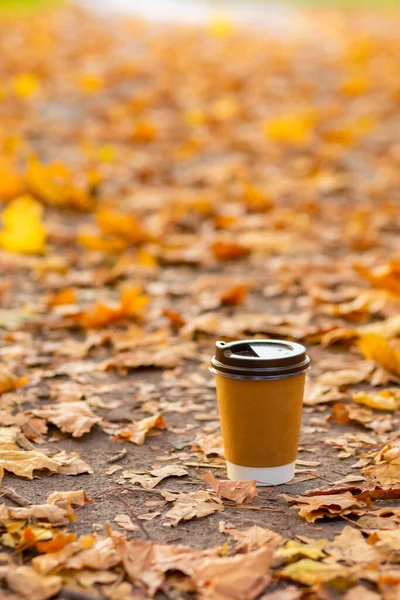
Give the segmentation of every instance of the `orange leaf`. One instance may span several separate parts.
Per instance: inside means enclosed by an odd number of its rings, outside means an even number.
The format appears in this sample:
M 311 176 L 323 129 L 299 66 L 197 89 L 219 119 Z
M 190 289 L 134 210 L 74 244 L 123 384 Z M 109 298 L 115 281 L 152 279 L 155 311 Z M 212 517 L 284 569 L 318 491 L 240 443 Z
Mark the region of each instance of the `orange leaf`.
M 36 542 L 36 546 L 37 550 L 41 553 L 49 553 L 56 552 L 60 550 L 64 547 L 72 542 L 77 538 L 75 533 L 66 534 L 62 533 L 57 533 L 52 540 L 46 541 L 40 541 Z
M 238 259 L 248 255 L 250 252 L 249 248 L 235 242 L 218 241 L 213 244 L 212 249 L 214 256 L 219 260 L 224 261 L 234 259 Z
M 249 287 L 245 285 L 239 285 L 235 286 L 226 292 L 221 295 L 220 300 L 221 304 L 226 305 L 234 305 L 241 304 L 247 295 Z
M 186 324 L 186 320 L 178 313 L 172 310 L 168 309 L 163 309 L 163 315 L 169 318 L 170 321 L 172 325 L 178 329 L 182 327 Z
M 62 290 L 56 294 L 50 297 L 47 302 L 50 307 L 61 306 L 59 305 L 75 304 L 77 300 L 76 295 L 76 291 L 71 288 L 67 288 Z
M 120 212 L 106 208 L 102 208 L 97 211 L 96 216 L 97 223 L 103 234 L 114 236 L 118 238 L 122 238 L 131 244 L 138 244 L 145 241 L 148 241 L 151 237 L 143 228 L 139 221 L 131 214 L 123 212 Z

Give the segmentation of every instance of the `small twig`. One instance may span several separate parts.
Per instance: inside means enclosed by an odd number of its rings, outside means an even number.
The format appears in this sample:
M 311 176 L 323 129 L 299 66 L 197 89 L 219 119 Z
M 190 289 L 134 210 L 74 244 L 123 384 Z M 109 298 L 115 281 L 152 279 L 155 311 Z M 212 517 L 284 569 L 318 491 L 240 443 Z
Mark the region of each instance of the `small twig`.
M 33 444 L 21 433 L 19 433 L 16 438 L 16 442 L 19 446 L 25 450 L 30 451 L 35 451 L 37 450 Z
M 127 451 L 128 450 L 124 449 L 122 450 L 113 456 L 107 459 L 106 462 L 107 463 L 113 463 L 118 461 L 125 457 L 127 453 Z
M 122 503 L 130 515 L 133 517 L 145 536 L 146 538 L 150 540 L 151 538 L 150 534 L 149 534 L 144 525 L 138 518 L 136 514 L 127 502 L 123 499 L 119 497 L 118 496 L 117 500 Z
M 8 487 L 0 486 L 0 497 L 4 497 L 10 500 L 19 506 L 27 506 L 31 504 L 29 500 L 28 500 L 17 492 L 17 491 L 10 487 Z

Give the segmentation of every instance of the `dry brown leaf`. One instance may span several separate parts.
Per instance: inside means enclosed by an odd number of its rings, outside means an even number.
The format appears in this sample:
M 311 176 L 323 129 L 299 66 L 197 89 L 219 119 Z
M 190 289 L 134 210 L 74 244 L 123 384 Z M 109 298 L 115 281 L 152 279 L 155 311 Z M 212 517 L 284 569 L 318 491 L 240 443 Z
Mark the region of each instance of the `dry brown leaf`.
M 336 494 L 328 496 L 323 495 L 319 495 L 308 497 L 302 496 L 295 498 L 285 496 L 289 503 L 296 503 L 299 509 L 299 516 L 304 518 L 309 522 L 313 522 L 324 517 L 333 518 L 351 513 L 360 514 L 365 511 L 365 504 L 358 501 L 348 492 L 340 494 Z
M 74 491 L 66 491 L 54 492 L 47 498 L 46 503 L 49 504 L 55 504 L 61 501 L 61 503 L 66 502 L 72 506 L 82 506 L 91 500 L 88 498 L 85 490 L 76 490 Z
M 35 569 L 29 566 L 20 566 L 9 570 L 6 577 L 7 583 L 10 589 L 20 595 L 20 597 L 32 600 L 46 600 L 56 595 L 60 590 L 62 586 L 62 578 L 56 575 L 46 576 L 37 573 Z
M 363 473 L 371 480 L 379 485 L 387 486 L 385 485 L 398 485 L 400 478 L 400 447 L 387 444 L 378 453 L 374 453 L 369 457 L 373 458 L 374 464 L 363 469 Z
M 328 547 L 327 552 L 337 561 L 341 561 L 349 565 L 356 564 L 363 564 L 370 563 L 379 564 L 387 559 L 387 556 L 377 548 L 366 540 L 358 529 L 352 527 L 346 526 Z
M 353 422 L 360 424 L 379 433 L 383 433 L 389 431 L 393 428 L 394 423 L 390 415 L 378 415 L 369 409 L 338 403 L 332 409 L 329 420 L 333 421 L 334 420 L 343 425 Z
M 56 506 L 50 506 L 47 504 L 43 504 L 39 505 L 31 505 L 24 507 L 8 507 L 8 518 L 23 520 L 28 520 L 33 518 L 39 521 L 46 521 L 54 525 L 66 525 L 68 522 L 68 511 L 62 507 Z
M 90 474 L 94 472 L 93 471 L 89 464 L 84 461 L 77 452 L 72 452 L 68 454 L 64 451 L 62 451 L 57 454 L 51 458 L 59 464 L 58 473 L 65 475 L 76 475 L 86 473 Z
M 210 470 L 209 472 L 202 475 L 202 479 L 213 489 L 216 494 L 222 498 L 234 501 L 238 504 L 242 504 L 250 502 L 257 496 L 256 481 L 239 481 L 217 480 Z
M 53 458 L 51 458 L 40 452 L 36 451 L 6 450 L 0 450 L 0 482 L 5 471 L 11 472 L 15 475 L 32 479 L 34 470 L 43 470 L 45 469 L 51 472 L 59 472 L 60 463 Z
M 66 567 L 71 569 L 78 570 L 85 568 L 96 569 L 109 569 L 115 566 L 120 562 L 120 558 L 114 547 L 114 544 L 112 538 L 99 538 L 87 549 L 85 549 L 67 559 L 66 563 Z
M 155 429 L 161 430 L 166 428 L 165 422 L 163 416 L 159 413 L 149 417 L 137 421 L 133 421 L 128 425 L 118 430 L 111 439 L 113 441 L 120 441 L 118 442 L 128 441 L 137 445 L 143 445 L 145 440 L 146 435 L 150 430 Z
M 255 525 L 243 530 L 239 530 L 221 521 L 219 524 L 219 531 L 228 535 L 234 539 L 237 543 L 235 549 L 236 553 L 245 553 L 256 549 L 263 546 L 267 546 L 275 550 L 280 546 L 281 546 L 284 540 L 279 534 L 265 528 Z
M 219 498 L 204 490 L 200 490 L 195 492 L 171 492 L 162 490 L 161 493 L 167 502 L 173 502 L 173 506 L 164 516 L 164 526 L 175 526 L 182 520 L 189 520 L 195 518 L 201 518 L 220 510 L 223 510 L 223 504 Z
M 97 417 L 90 408 L 85 401 L 78 401 L 76 402 L 69 402 L 49 405 L 41 409 L 33 409 L 28 413 L 37 417 L 45 419 L 58 427 L 63 433 L 71 433 L 73 437 L 80 437 L 85 433 L 89 432 L 94 424 L 100 422 L 102 417 Z
M 194 344 L 190 342 L 182 342 L 178 344 L 173 344 L 163 347 L 158 344 L 149 345 L 137 348 L 131 352 L 122 352 L 101 364 L 101 369 L 106 370 L 115 368 L 122 374 L 126 374 L 129 370 L 144 367 L 166 368 L 166 369 L 175 367 L 182 363 L 183 359 L 194 359 L 198 358 L 196 353 Z
M 206 456 L 214 455 L 224 457 L 222 438 L 221 434 L 211 433 L 213 434 L 199 433 L 196 437 L 191 444 L 194 451 L 202 451 Z
M 254 551 L 230 557 L 218 558 L 210 557 L 203 560 L 195 569 L 192 575 L 200 599 L 225 600 L 240 600 L 244 598 L 252 600 L 258 596 L 267 586 L 271 578 L 269 568 L 272 558 L 272 550 L 266 547 L 262 547 Z
M 311 380 L 307 380 L 305 388 L 304 401 L 305 406 L 315 406 L 315 405 L 338 401 L 346 396 L 340 391 L 338 387 L 333 387 L 330 385 L 323 385 L 317 382 Z
M 355 369 L 344 369 L 336 371 L 328 371 L 319 376 L 317 380 L 318 384 L 325 386 L 344 386 L 357 384 L 365 381 L 372 370 L 372 365 L 366 363 L 363 369 L 359 368 Z
M 125 530 L 128 531 L 134 531 L 138 529 L 138 526 L 134 524 L 129 516 L 130 515 L 123 514 L 119 514 L 114 517 L 114 519 L 115 523 L 120 527 Z
M 151 489 L 157 486 L 164 479 L 172 476 L 177 477 L 188 475 L 187 469 L 179 465 L 167 465 L 167 466 L 151 470 L 148 473 L 136 472 L 132 470 L 127 470 L 123 471 L 121 480 L 118 480 L 118 483 L 124 483 L 124 480 L 128 479 L 132 483 L 139 483 L 142 488 Z

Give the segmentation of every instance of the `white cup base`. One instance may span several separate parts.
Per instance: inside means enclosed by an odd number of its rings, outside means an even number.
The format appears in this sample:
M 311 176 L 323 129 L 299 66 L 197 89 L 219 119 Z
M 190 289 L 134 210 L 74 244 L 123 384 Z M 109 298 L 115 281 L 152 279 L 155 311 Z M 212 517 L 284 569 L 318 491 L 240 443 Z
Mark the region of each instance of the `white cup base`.
M 295 473 L 295 462 L 290 463 L 282 466 L 261 468 L 240 466 L 226 461 L 228 477 L 231 480 L 256 480 L 256 485 L 259 487 L 284 484 L 292 480 Z

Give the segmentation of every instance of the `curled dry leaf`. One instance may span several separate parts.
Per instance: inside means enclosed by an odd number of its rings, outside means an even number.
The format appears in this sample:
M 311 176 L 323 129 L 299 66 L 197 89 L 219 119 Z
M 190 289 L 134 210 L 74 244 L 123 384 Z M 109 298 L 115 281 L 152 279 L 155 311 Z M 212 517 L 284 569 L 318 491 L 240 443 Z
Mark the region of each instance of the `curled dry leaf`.
M 138 526 L 134 524 L 129 516 L 130 515 L 123 514 L 119 514 L 114 517 L 114 519 L 115 523 L 120 527 L 125 530 L 128 531 L 134 531 L 138 529 Z
M 257 496 L 256 481 L 239 481 L 217 480 L 210 470 L 208 473 L 202 475 L 203 480 L 215 491 L 217 495 L 223 498 L 231 500 L 238 504 L 242 504 L 250 502 Z
M 363 469 L 363 473 L 371 480 L 379 485 L 387 486 L 395 485 L 397 486 L 400 480 L 400 446 L 392 446 L 391 444 L 387 444 L 378 452 L 368 455 L 373 459 L 374 464 Z
M 49 504 L 55 504 L 59 502 L 66 502 L 72 506 L 76 506 L 80 507 L 91 500 L 88 498 L 85 490 L 76 490 L 74 491 L 66 491 L 54 492 L 47 498 L 46 503 Z
M 333 387 L 330 385 L 323 385 L 320 383 L 314 381 L 308 380 L 306 383 L 304 399 L 304 404 L 307 406 L 312 406 L 326 403 L 335 402 L 345 397 L 338 387 Z
M 145 418 L 138 421 L 134 421 L 117 431 L 111 440 L 121 442 L 128 441 L 137 445 L 143 445 L 145 440 L 146 434 L 152 429 L 157 429 L 161 430 L 166 428 L 166 424 L 162 415 L 158 413 L 150 417 Z
M 67 568 L 78 570 L 85 568 L 96 569 L 109 569 L 115 566 L 120 562 L 120 558 L 114 547 L 114 544 L 112 538 L 98 538 L 89 548 L 81 550 L 81 551 L 68 558 L 65 564 Z
M 342 403 L 339 403 L 334 405 L 331 412 L 330 420 L 335 420 L 341 424 L 347 424 L 351 422 L 358 423 L 369 429 L 371 429 L 379 433 L 383 433 L 392 429 L 394 424 L 390 415 L 378 415 L 369 409 L 346 405 Z
M 167 502 L 172 502 L 173 506 L 164 516 L 164 526 L 175 526 L 182 520 L 189 520 L 195 518 L 201 518 L 220 510 L 223 510 L 223 505 L 220 499 L 206 491 L 202 490 L 194 492 L 171 492 L 162 490 L 161 493 Z
M 240 600 L 244 598 L 251 600 L 256 599 L 272 579 L 269 569 L 272 558 L 272 550 L 267 547 L 262 547 L 254 551 L 230 557 L 216 558 L 212 557 L 204 559 L 195 569 L 192 576 L 199 593 L 199 598 L 206 600 Z
M 151 470 L 148 474 L 139 473 L 132 470 L 127 470 L 123 471 L 121 480 L 118 480 L 119 483 L 124 483 L 124 480 L 130 480 L 131 483 L 138 483 L 142 488 L 151 489 L 157 486 L 160 482 L 166 478 L 174 476 L 175 477 L 179 477 L 188 475 L 187 469 L 179 465 L 167 465 L 167 466 Z
M 191 444 L 194 451 L 202 451 L 206 456 L 214 455 L 224 457 L 223 447 L 222 440 L 222 435 L 214 433 L 210 434 L 203 433 L 199 433 Z
M 5 471 L 11 472 L 15 475 L 32 479 L 34 470 L 47 470 L 51 472 L 59 472 L 60 467 L 60 463 L 53 458 L 51 458 L 40 452 L 36 451 L 2 450 L 0 450 L 0 481 Z
M 68 511 L 62 507 L 56 506 L 50 506 L 46 503 L 41 505 L 31 505 L 24 507 L 8 507 L 8 518 L 23 520 L 27 520 L 33 518 L 39 521 L 46 521 L 54 525 L 66 525 L 68 522 Z
M 12 391 L 24 385 L 28 382 L 28 377 L 24 376 L 24 377 L 19 378 L 15 376 L 4 366 L 0 365 L 0 394 Z
M 400 408 L 400 390 L 393 388 L 388 389 L 373 393 L 361 392 L 353 392 L 351 395 L 352 399 L 357 403 L 373 409 L 394 412 Z
M 50 405 L 42 409 L 32 409 L 29 414 L 45 419 L 58 427 L 63 433 L 71 433 L 73 437 L 80 437 L 85 433 L 89 432 L 94 424 L 100 422 L 102 417 L 97 417 L 90 408 L 85 401 L 79 401 L 75 402 L 68 402 Z
M 327 371 L 320 375 L 317 380 L 318 384 L 325 386 L 344 386 L 357 384 L 365 381 L 372 371 L 372 365 L 366 362 L 363 368 L 351 369 L 346 369 L 335 371 Z
M 358 347 L 366 358 L 373 361 L 377 364 L 381 366 L 386 370 L 396 375 L 400 375 L 400 349 L 396 349 L 391 343 L 390 341 L 380 335 L 374 333 L 370 333 L 361 336 L 358 342 Z
M 7 574 L 6 579 L 8 585 L 11 590 L 19 594 L 19 597 L 31 600 L 46 600 L 56 595 L 60 590 L 62 586 L 62 577 L 55 575 L 45 576 L 38 574 L 36 570 L 29 566 L 18 566 L 20 567 L 11 568 Z
M 356 514 L 362 514 L 365 510 L 365 504 L 353 497 L 351 493 L 347 492 L 341 494 L 336 494 L 329 496 L 324 495 L 307 497 L 303 496 L 293 498 L 286 496 L 288 503 L 295 503 L 299 509 L 299 516 L 305 518 L 307 521 L 312 523 L 319 519 L 326 517 L 333 518 L 351 513 Z
M 219 531 L 228 535 L 231 537 L 237 542 L 235 550 L 238 553 L 245 553 L 263 546 L 267 546 L 275 550 L 282 544 L 284 540 L 281 535 L 270 530 L 256 525 L 243 530 L 239 530 L 221 521 L 219 524 Z
M 79 539 L 68 544 L 63 547 L 40 556 L 37 556 L 32 559 L 32 565 L 38 573 L 45 574 L 56 571 L 64 566 L 70 557 L 76 555 L 82 551 L 90 548 L 95 543 L 96 539 L 94 535 L 81 535 Z

